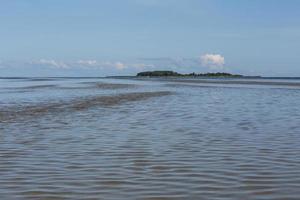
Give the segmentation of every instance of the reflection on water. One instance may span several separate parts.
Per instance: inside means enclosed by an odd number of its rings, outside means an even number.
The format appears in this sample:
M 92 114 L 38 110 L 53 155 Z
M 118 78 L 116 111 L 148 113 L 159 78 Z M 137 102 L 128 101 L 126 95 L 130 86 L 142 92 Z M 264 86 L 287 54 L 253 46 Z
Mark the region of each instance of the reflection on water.
M 207 87 L 202 83 L 189 84 L 184 82 L 117 80 L 107 79 L 95 80 L 71 79 L 44 80 L 38 81 L 23 81 L 0 80 L 0 199 L 179 199 L 277 199 L 299 199 L 300 193 L 300 131 L 300 89 L 274 88 L 273 85 L 234 87 L 228 87 L 221 84 Z M 19 93 L 17 87 L 29 87 L 36 86 L 27 93 Z M 55 87 L 37 87 L 40 85 L 55 85 Z M 36 109 L 45 111 L 36 114 Z

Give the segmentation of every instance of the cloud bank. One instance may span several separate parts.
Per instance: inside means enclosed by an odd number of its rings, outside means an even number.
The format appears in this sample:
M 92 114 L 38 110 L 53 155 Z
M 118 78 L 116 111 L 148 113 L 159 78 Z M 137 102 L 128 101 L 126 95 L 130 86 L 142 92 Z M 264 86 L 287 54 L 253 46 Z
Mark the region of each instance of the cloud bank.
M 33 60 L 28 62 L 25 62 L 25 65 L 30 66 L 40 67 L 44 67 L 60 69 L 104 69 L 117 70 L 119 71 L 127 69 L 133 69 L 140 70 L 153 67 L 154 66 L 150 64 L 131 62 L 111 61 L 84 60 L 72 61 L 62 61 L 51 59 L 41 59 L 37 60 Z
M 223 69 L 224 67 L 225 62 L 225 58 L 219 54 L 205 54 L 200 57 L 200 61 L 202 65 L 209 68 L 213 70 L 219 69 Z
M 30 65 L 37 65 L 50 67 L 54 68 L 58 68 L 67 69 L 69 68 L 68 64 L 65 63 L 65 62 L 53 60 L 54 59 L 41 59 L 39 60 L 34 60 L 27 63 Z M 26 62 L 25 64 L 27 64 Z
M 8 72 L 14 76 L 18 73 L 29 71 L 33 73 L 40 74 L 40 72 L 61 74 L 66 73 L 74 73 L 75 75 L 90 74 L 88 75 L 97 73 L 106 75 L 135 74 L 140 71 L 163 70 L 172 70 L 181 73 L 188 73 L 192 72 L 201 73 L 217 71 L 227 71 L 228 69 L 224 67 L 225 59 L 221 54 L 205 54 L 203 56 L 187 58 L 181 57 L 157 57 L 139 58 L 131 60 L 122 61 L 118 60 L 110 60 L 110 61 L 90 59 L 66 60 L 59 60 L 50 58 L 46 59 L 45 58 L 27 61 L 23 60 L 16 61 L 10 60 L 4 61 L 0 61 L 0 65 L 1 73 Z

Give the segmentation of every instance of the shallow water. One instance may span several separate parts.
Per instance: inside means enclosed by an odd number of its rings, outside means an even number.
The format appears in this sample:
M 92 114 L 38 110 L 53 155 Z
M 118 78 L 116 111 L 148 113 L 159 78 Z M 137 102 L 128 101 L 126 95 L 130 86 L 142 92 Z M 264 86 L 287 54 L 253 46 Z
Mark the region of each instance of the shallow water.
M 69 79 L 0 79 L 0 199 L 205 199 L 233 200 L 244 199 L 264 199 L 273 200 L 299 199 L 300 195 L 300 88 L 297 80 L 266 80 L 273 84 L 255 83 L 224 83 L 213 80 L 209 82 L 185 80 L 154 80 L 150 79 L 138 80 L 112 79 Z

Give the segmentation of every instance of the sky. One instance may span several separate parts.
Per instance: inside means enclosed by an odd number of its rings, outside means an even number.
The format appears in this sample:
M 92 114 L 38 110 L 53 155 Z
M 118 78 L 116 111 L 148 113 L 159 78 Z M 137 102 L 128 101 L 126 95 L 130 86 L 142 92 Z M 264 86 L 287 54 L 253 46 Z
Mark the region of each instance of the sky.
M 149 70 L 172 70 L 183 73 L 227 72 L 248 75 L 277 76 L 300 76 L 300 1 L 296 0 L 42 0 L 0 0 L 0 77 L 7 76 L 97 76 L 120 75 L 133 75 L 138 72 Z

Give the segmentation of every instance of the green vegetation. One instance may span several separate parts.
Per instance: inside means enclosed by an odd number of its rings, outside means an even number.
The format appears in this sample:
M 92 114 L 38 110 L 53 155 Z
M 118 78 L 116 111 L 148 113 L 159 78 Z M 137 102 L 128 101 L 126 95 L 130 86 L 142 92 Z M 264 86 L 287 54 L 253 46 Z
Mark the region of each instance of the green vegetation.
M 136 75 L 138 76 L 182 76 L 182 75 L 176 72 L 170 71 L 147 71 L 145 72 L 141 72 Z
M 177 76 L 184 77 L 243 77 L 242 75 L 238 75 L 234 74 L 220 72 L 214 73 L 201 73 L 199 74 L 195 73 L 185 74 L 181 74 L 176 72 L 170 71 L 144 71 L 146 72 L 141 72 L 137 74 L 137 76 L 144 77 L 159 77 L 172 76 L 179 77 Z

